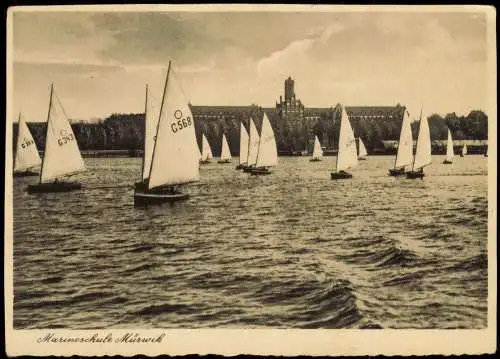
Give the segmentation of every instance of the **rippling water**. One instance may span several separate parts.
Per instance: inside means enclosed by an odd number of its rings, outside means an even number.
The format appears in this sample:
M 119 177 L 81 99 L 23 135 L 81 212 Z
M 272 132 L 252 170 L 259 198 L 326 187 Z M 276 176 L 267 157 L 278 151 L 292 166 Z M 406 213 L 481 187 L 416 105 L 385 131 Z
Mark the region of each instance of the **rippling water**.
M 79 329 L 102 328 L 292 327 L 305 328 L 486 328 L 487 303 L 487 158 L 476 156 L 456 158 L 453 165 L 441 165 L 443 157 L 435 155 L 424 180 L 396 179 L 385 175 L 393 163 L 393 157 L 371 157 L 352 171 L 354 179 L 335 182 L 329 179 L 329 170 L 334 167 L 335 157 L 326 157 L 323 162 L 310 163 L 307 158 L 280 158 L 278 166 L 270 176 L 254 177 L 233 169 L 236 163 L 203 165 L 200 170 L 201 182 L 184 187 L 193 196 L 185 202 L 142 209 L 134 209 L 132 184 L 139 177 L 141 162 L 135 158 L 85 159 L 89 171 L 77 176 L 86 188 L 73 193 L 28 195 L 24 190 L 28 183 L 37 182 L 36 178 L 14 179 L 14 328 L 66 328 Z

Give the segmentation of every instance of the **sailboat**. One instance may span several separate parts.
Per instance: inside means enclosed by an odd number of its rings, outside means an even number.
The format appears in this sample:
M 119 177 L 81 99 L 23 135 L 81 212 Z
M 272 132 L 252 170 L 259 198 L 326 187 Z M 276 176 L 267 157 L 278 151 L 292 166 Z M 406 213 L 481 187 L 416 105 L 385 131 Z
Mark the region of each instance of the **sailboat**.
M 420 123 L 415 156 L 413 162 L 412 170 L 406 173 L 406 177 L 409 179 L 424 178 L 423 168 L 428 165 L 432 163 L 431 148 L 431 141 L 429 128 L 427 118 L 422 118 L 422 114 L 420 117 Z
M 243 122 L 241 122 L 240 125 L 240 146 L 239 163 L 236 167 L 236 169 L 242 169 L 246 167 L 247 165 L 248 154 L 249 144 L 249 136 L 244 126 Z
M 169 62 L 158 121 L 156 125 L 156 133 L 149 172 L 144 188 L 135 188 L 134 195 L 134 206 L 144 206 L 187 199 L 189 195 L 179 190 L 176 186 L 198 181 L 199 173 L 198 152 L 196 148 L 196 137 L 192 113 L 173 72 L 171 61 Z
M 405 175 L 405 167 L 411 165 L 413 158 L 413 140 L 410 120 L 408 111 L 405 111 L 403 117 L 402 125 L 398 144 L 398 148 L 393 169 L 389 169 L 389 176 L 400 176 Z
M 317 136 L 315 136 L 312 158 L 310 160 L 311 162 L 320 161 L 321 161 L 323 156 L 323 152 L 321 146 L 321 145 Z
M 366 160 L 366 156 L 368 155 L 366 148 L 360 137 L 359 139 L 359 149 L 358 160 Z
M 271 173 L 269 168 L 277 165 L 278 158 L 277 155 L 277 149 L 275 137 L 271 124 L 265 112 L 263 118 L 261 133 L 259 140 L 256 162 L 255 167 L 250 170 L 250 175 L 267 175 Z
M 207 164 L 211 162 L 210 160 L 214 157 L 213 156 L 212 151 L 209 143 L 206 137 L 205 138 L 205 134 L 203 134 L 202 137 L 202 154 L 201 159 L 199 163 L 202 164 Z
M 45 145 L 44 154 L 41 167 L 39 184 L 29 185 L 27 189 L 28 193 L 65 192 L 81 189 L 81 184 L 77 182 L 63 181 L 58 180 L 62 177 L 74 174 L 82 171 L 86 168 L 77 143 L 77 142 L 69 121 L 59 100 L 55 93 L 53 84 L 51 84 L 47 125 L 45 140 Z
M 484 155 L 484 157 L 488 157 L 488 152 L 489 146 L 488 148 L 487 146 L 486 151 Z
M 222 139 L 222 144 L 221 157 L 218 163 L 224 164 L 225 163 L 230 163 L 231 161 L 231 155 L 229 147 L 225 134 L 223 134 Z
M 148 87 L 146 84 L 145 108 L 144 131 L 145 135 L 144 144 L 144 149 L 142 165 L 142 174 L 141 181 L 135 183 L 135 188 L 143 190 L 147 188 L 147 184 L 150 170 L 151 166 L 151 162 L 155 140 L 155 135 L 157 126 L 158 118 L 154 110 L 151 99 L 149 95 Z
M 465 143 L 462 148 L 462 153 L 461 151 L 460 157 L 465 157 L 463 156 L 467 155 L 467 146 Z
M 454 154 L 453 143 L 450 129 L 448 129 L 447 149 L 446 156 L 445 161 L 444 159 L 443 164 L 452 164 L 452 159 L 454 156 Z
M 250 125 L 249 136 L 248 149 L 247 166 L 243 168 L 243 172 L 250 172 L 256 166 L 257 160 L 258 150 L 260 141 L 260 137 L 258 133 L 257 129 L 252 118 L 250 118 Z
M 352 174 L 346 172 L 346 170 L 357 165 L 358 163 L 358 159 L 355 139 L 353 131 L 349 121 L 349 119 L 344 106 L 343 105 L 341 120 L 339 138 L 338 144 L 339 143 L 336 166 L 336 171 L 331 173 L 331 180 L 352 178 Z
M 18 131 L 16 151 L 16 155 L 14 163 L 13 176 L 16 177 L 37 176 L 40 174 L 32 170 L 35 167 L 41 165 L 41 159 L 36 145 L 24 118 L 19 112 L 18 123 Z

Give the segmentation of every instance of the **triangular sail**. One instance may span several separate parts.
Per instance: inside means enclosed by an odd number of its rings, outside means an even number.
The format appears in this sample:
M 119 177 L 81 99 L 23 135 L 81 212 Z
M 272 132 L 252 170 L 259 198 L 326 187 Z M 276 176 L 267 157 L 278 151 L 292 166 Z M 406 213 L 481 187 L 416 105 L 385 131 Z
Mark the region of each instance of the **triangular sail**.
M 368 155 L 367 152 L 366 147 L 360 137 L 359 139 L 359 157 L 362 158 L 366 157 Z
M 229 160 L 231 159 L 231 155 L 229 147 L 225 134 L 223 134 L 222 141 L 221 160 Z
M 467 155 L 467 146 L 465 143 L 462 148 L 462 155 L 465 155 L 463 156 Z
M 243 124 L 243 122 L 241 122 L 240 139 L 240 150 L 239 163 L 242 164 L 246 164 L 247 162 L 248 157 L 249 141 L 249 137 L 247 132 Z
M 249 145 L 248 154 L 247 165 L 252 166 L 250 165 L 255 165 L 257 160 L 257 155 L 259 143 L 260 138 L 256 127 L 252 118 L 250 118 Z
M 212 150 L 208 141 L 204 134 L 203 133 L 202 140 L 202 159 L 205 160 L 209 160 L 213 158 Z
M 265 167 L 276 166 L 278 158 L 277 155 L 277 149 L 274 132 L 271 125 L 266 113 L 264 113 L 263 118 L 261 133 L 258 149 L 256 164 L 257 167 Z
M 152 159 L 151 169 L 149 177 L 148 188 L 150 189 L 158 187 L 182 184 L 197 181 L 199 180 L 199 170 L 198 153 L 195 147 L 196 143 L 196 137 L 193 117 L 189 105 L 184 96 L 178 83 L 170 61 L 160 111 Z
M 153 151 L 158 120 L 158 116 L 157 111 L 153 104 L 152 99 L 149 93 L 148 87 L 146 85 L 145 119 L 145 132 L 143 164 L 143 170 L 142 177 L 143 181 L 146 181 L 149 175 L 150 170 L 151 166 L 151 162 Z
M 447 148 L 446 157 L 446 161 L 447 161 L 451 162 L 454 155 L 453 142 L 451 132 L 449 128 L 448 130 Z
M 427 118 L 425 117 L 423 118 L 421 117 L 420 121 L 416 152 L 413 166 L 413 170 L 416 170 L 430 164 L 432 160 L 431 151 L 431 144 L 430 133 Z
M 358 162 L 356 144 L 354 134 L 351 126 L 349 120 L 348 116 L 346 112 L 345 107 L 342 107 L 342 113 L 339 138 L 339 145 L 337 157 L 337 166 L 336 168 L 337 172 L 346 170 L 351 167 L 356 166 Z
M 315 136 L 312 158 L 317 159 L 322 157 L 323 155 L 323 153 L 320 142 L 317 136 Z
M 399 168 L 411 165 L 413 158 L 413 140 L 410 119 L 408 111 L 405 111 L 402 124 L 395 164 L 395 168 Z
M 39 155 L 37 147 L 30 131 L 23 116 L 19 113 L 18 132 L 14 170 L 15 172 L 23 171 L 41 164 L 41 159 Z
M 51 86 L 51 91 L 47 125 L 47 130 L 44 154 L 42 165 L 40 180 L 41 183 L 49 182 L 59 177 L 83 171 L 85 167 L 74 133 L 61 105 L 54 91 L 53 86 Z

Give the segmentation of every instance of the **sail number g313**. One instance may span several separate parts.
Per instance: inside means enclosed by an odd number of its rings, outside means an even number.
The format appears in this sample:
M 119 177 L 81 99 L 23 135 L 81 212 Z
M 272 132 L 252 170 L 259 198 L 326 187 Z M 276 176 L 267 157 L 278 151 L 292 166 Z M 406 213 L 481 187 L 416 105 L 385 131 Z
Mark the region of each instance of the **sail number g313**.
M 172 132 L 175 133 L 192 125 L 192 120 L 190 116 L 183 117 L 182 111 L 177 109 L 174 113 L 174 118 L 178 121 L 176 122 L 172 122 L 171 125 Z
M 21 142 L 21 146 L 24 150 L 25 149 L 34 144 L 34 141 L 26 138 L 24 138 L 22 144 Z
M 72 141 L 74 141 L 74 137 L 73 134 L 67 134 L 67 133 L 64 129 L 60 131 L 60 136 L 57 140 L 57 141 L 60 147 Z

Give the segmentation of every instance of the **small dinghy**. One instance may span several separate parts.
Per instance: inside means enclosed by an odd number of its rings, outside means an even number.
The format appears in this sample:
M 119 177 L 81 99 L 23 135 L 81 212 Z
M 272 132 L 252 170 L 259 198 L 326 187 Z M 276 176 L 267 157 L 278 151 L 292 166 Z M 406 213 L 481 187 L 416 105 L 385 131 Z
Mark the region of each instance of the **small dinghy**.
M 453 142 L 450 129 L 448 129 L 447 149 L 445 160 L 444 159 L 443 164 L 452 164 L 452 160 L 454 156 Z
M 196 143 L 196 137 L 192 113 L 173 72 L 171 62 L 169 64 L 165 85 L 151 158 L 151 164 L 146 181 L 136 183 L 134 190 L 134 206 L 139 207 L 183 200 L 189 198 L 188 194 L 181 191 L 177 186 L 198 181 L 199 177 L 199 154 Z
M 258 151 L 259 149 L 260 137 L 258 133 L 257 129 L 252 118 L 250 118 L 249 140 L 248 153 L 246 164 L 243 168 L 244 173 L 249 173 L 256 167 Z
M 207 164 L 211 163 L 211 160 L 213 157 L 212 151 L 209 143 L 204 133 L 202 136 L 202 155 L 201 159 L 199 163 L 202 164 Z
M 359 149 L 358 160 L 366 160 L 366 158 L 368 154 L 365 146 L 361 138 L 359 136 Z
M 356 147 L 356 143 L 353 131 L 349 121 L 349 119 L 344 106 L 343 105 L 341 120 L 339 138 L 339 146 L 336 161 L 336 171 L 331 173 L 331 179 L 333 180 L 353 178 L 351 173 L 346 172 L 346 170 L 357 165 L 358 163 L 358 156 Z
M 249 136 L 242 121 L 240 124 L 240 146 L 239 163 L 236 167 L 237 170 L 242 169 L 244 169 L 247 165 L 249 146 Z
M 222 142 L 221 157 L 218 163 L 221 164 L 231 163 L 231 155 L 229 147 L 225 134 L 223 134 L 222 138 Z
M 50 94 L 48 115 L 44 154 L 42 162 L 39 183 L 27 186 L 27 192 L 31 194 L 38 193 L 63 192 L 68 192 L 81 189 L 82 185 L 80 183 L 72 181 L 61 181 L 59 178 L 81 172 L 86 168 L 82 157 L 74 134 L 68 119 L 60 102 L 55 93 L 53 84 L 52 83 Z
M 462 153 L 461 151 L 460 157 L 462 157 L 466 156 L 468 151 L 467 150 L 467 146 L 465 143 L 462 148 Z
M 407 179 L 423 179 L 424 175 L 423 168 L 428 165 L 432 163 L 431 148 L 431 144 L 430 133 L 427 118 L 422 118 L 422 114 L 420 117 L 420 123 L 415 156 L 413 162 L 412 170 L 406 173 Z
M 315 136 L 315 139 L 314 144 L 312 158 L 308 161 L 312 162 L 316 162 L 321 161 L 323 156 L 323 152 L 321 146 L 321 145 L 317 136 Z
M 259 140 L 258 148 L 257 153 L 257 157 L 255 163 L 255 167 L 251 168 L 249 173 L 252 175 L 267 175 L 271 174 L 270 167 L 276 166 L 278 160 L 277 153 L 277 149 L 275 137 L 271 124 L 265 112 L 263 118 L 261 133 Z
M 409 115 L 408 111 L 404 110 L 402 125 L 401 129 L 397 152 L 394 164 L 394 168 L 389 169 L 389 176 L 393 176 L 396 177 L 400 176 L 404 176 L 406 172 L 404 167 L 411 165 L 413 158 L 413 142 L 411 126 Z
M 14 162 L 13 177 L 39 176 L 39 172 L 34 171 L 33 168 L 39 166 L 41 163 L 41 159 L 35 142 L 23 116 L 19 112 L 18 121 L 18 132 L 16 150 L 16 154 Z

